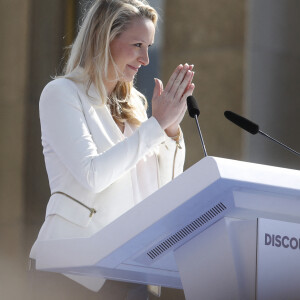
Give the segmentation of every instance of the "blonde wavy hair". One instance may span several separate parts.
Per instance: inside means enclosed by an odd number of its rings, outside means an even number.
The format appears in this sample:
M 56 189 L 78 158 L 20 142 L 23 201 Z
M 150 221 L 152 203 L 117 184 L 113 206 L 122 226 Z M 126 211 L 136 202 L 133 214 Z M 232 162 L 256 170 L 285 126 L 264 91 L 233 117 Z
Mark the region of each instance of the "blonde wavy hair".
M 140 114 L 143 109 L 144 115 L 147 108 L 147 102 L 144 96 L 134 88 L 133 82 L 123 82 L 120 78 L 110 96 L 106 94 L 103 78 L 107 78 L 108 72 L 108 66 L 110 61 L 114 67 L 116 76 L 118 72 L 110 51 L 110 43 L 118 36 L 127 29 L 131 21 L 136 18 L 149 18 L 156 27 L 158 16 L 156 10 L 149 5 L 147 1 L 143 0 L 96 0 L 86 14 L 77 36 L 71 48 L 71 52 L 64 71 L 64 77 L 72 80 L 71 72 L 79 66 L 83 69 L 83 76 L 87 84 L 87 91 L 93 83 L 100 96 L 100 100 L 101 105 L 109 105 L 113 117 L 118 124 L 126 120 L 131 123 L 139 126 L 141 122 Z

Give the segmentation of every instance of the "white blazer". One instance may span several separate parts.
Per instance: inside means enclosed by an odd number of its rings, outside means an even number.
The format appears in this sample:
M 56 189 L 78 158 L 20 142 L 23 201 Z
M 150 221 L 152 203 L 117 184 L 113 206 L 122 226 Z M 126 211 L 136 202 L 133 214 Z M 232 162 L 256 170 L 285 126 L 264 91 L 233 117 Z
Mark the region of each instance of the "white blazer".
M 136 128 L 130 137 L 125 138 L 114 121 L 106 105 L 96 105 L 87 95 L 85 86 L 65 78 L 60 78 L 52 81 L 44 88 L 40 101 L 40 115 L 43 151 L 52 195 L 47 206 L 46 217 L 52 215 L 58 215 L 71 222 L 80 226 L 87 227 L 94 216 L 97 215 L 97 220 L 101 220 L 101 227 L 106 225 L 118 217 L 134 205 L 130 171 L 145 155 L 155 155 L 155 160 L 159 186 L 166 183 L 183 171 L 185 152 L 183 137 L 180 141 L 181 149 L 177 147 L 175 141 L 168 137 L 154 117 L 145 120 L 140 127 Z M 87 94 L 93 97 L 99 97 L 92 85 Z M 92 209 L 96 210 L 95 214 L 91 213 Z

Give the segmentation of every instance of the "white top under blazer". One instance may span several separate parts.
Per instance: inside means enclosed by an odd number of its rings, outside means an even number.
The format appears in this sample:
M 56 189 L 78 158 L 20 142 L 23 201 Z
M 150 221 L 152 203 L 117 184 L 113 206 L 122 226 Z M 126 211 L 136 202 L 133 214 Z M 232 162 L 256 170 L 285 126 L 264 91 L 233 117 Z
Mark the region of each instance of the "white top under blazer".
M 46 212 L 46 219 L 41 229 L 37 240 L 54 239 L 90 236 L 114 220 L 183 171 L 185 149 L 182 132 L 179 143 L 181 147 L 177 147 L 176 142 L 167 136 L 154 117 L 147 118 L 144 111 L 142 123 L 138 128 L 127 123 L 123 134 L 113 119 L 107 105 L 99 105 L 100 98 L 92 84 L 87 93 L 87 85 L 65 78 L 59 78 L 48 83 L 41 94 L 40 103 L 40 117 L 43 151 L 51 193 Z M 80 78 L 82 70 L 78 69 L 71 73 L 73 78 Z M 34 244 L 30 257 L 35 258 L 37 249 Z M 142 106 L 141 99 L 133 99 L 136 105 Z

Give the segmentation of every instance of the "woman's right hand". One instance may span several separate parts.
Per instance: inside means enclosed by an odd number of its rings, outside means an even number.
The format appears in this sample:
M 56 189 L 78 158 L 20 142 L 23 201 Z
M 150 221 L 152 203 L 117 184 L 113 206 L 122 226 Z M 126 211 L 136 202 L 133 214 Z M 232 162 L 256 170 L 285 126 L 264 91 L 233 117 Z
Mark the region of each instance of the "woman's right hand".
M 163 85 L 159 79 L 155 79 L 155 85 L 152 100 L 152 114 L 156 119 L 160 125 L 164 130 L 172 128 L 177 132 L 178 126 L 182 119 L 186 110 L 186 98 L 192 94 L 195 86 L 192 82 L 194 72 L 192 72 L 193 65 L 184 64 L 184 66 L 180 65 L 177 67 L 171 76 L 164 90 Z

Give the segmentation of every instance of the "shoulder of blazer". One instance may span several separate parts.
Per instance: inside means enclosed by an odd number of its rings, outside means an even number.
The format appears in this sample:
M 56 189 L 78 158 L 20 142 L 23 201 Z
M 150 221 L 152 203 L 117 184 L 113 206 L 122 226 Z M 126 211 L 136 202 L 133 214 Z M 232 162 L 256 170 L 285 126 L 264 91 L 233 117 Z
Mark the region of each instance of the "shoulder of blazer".
M 71 106 L 79 110 L 81 106 L 80 100 L 78 96 L 79 88 L 78 84 L 69 79 L 63 78 L 58 78 L 48 83 L 44 88 L 41 94 L 39 104 L 40 112 L 42 111 L 46 112 L 54 105 L 59 107 L 62 105 L 66 105 Z
M 69 92 L 67 93 L 77 93 L 77 92 L 79 89 L 78 84 L 69 79 L 63 78 L 58 78 L 49 82 L 44 88 L 41 95 L 41 97 L 42 99 L 44 95 L 48 93 L 54 93 L 56 92 L 57 94 Z

